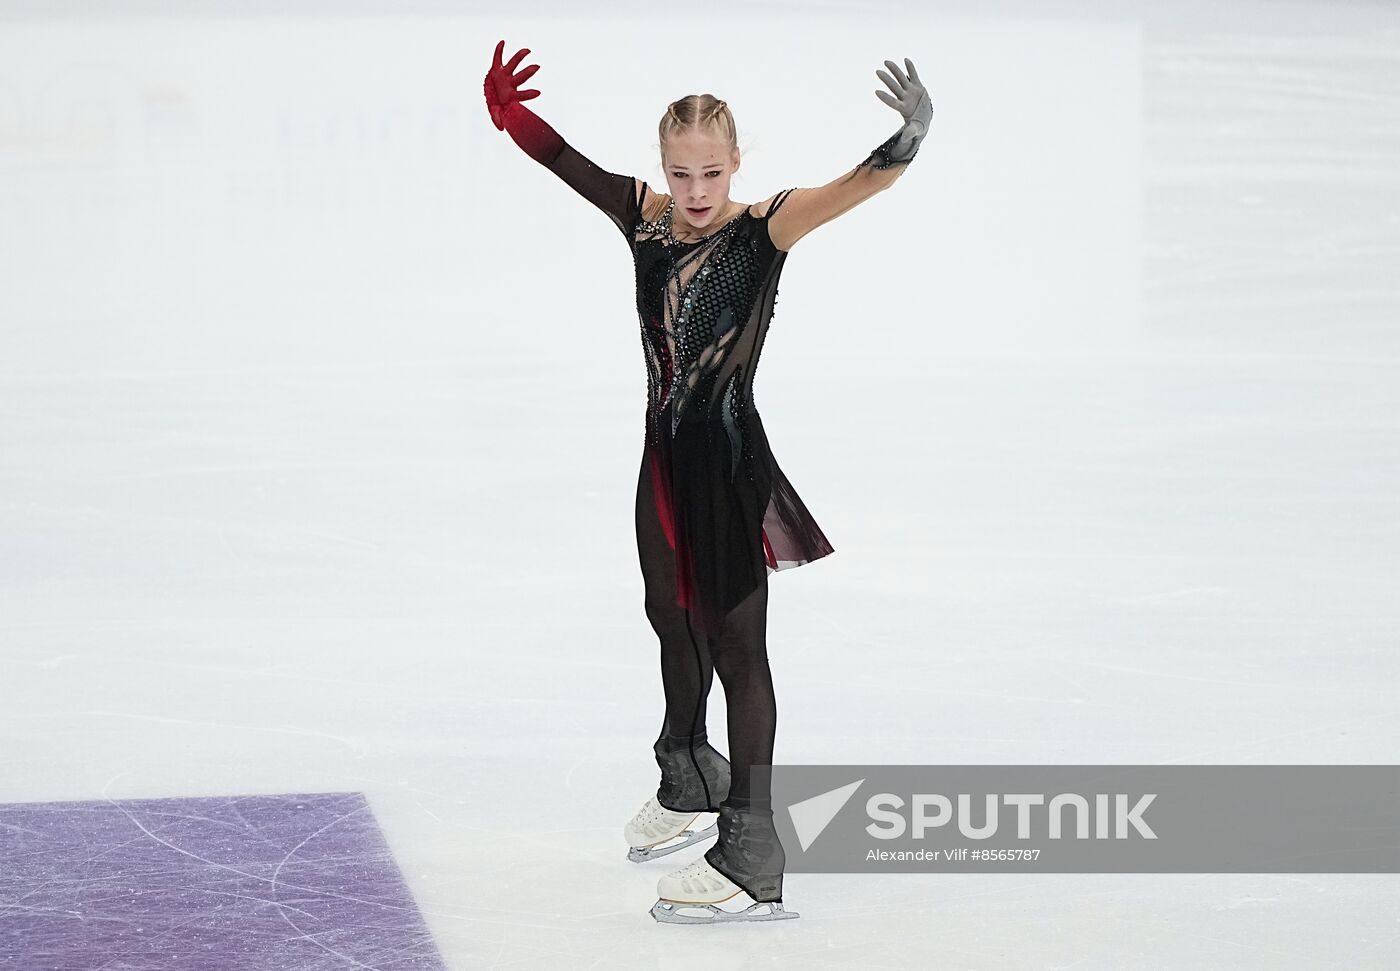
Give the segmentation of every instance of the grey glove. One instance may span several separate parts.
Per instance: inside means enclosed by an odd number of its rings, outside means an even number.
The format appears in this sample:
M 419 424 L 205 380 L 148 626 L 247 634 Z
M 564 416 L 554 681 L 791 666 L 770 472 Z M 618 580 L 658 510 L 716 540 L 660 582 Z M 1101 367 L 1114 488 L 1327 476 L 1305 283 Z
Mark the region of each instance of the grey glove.
M 874 167 L 882 168 L 911 161 L 931 124 L 933 112 L 930 96 L 920 80 L 912 61 L 905 57 L 904 62 L 908 72 L 907 77 L 894 62 L 887 59 L 884 63 L 895 76 L 879 70 L 875 72 L 893 92 L 895 96 L 877 90 L 875 95 L 886 104 L 899 111 L 905 120 L 903 126 L 873 153 L 881 158 Z

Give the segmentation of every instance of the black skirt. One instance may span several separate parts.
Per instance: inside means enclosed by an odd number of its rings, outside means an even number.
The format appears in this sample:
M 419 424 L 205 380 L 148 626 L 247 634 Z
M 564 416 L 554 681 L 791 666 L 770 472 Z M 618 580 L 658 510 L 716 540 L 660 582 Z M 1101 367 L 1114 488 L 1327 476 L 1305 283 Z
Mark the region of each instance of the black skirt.
M 757 411 L 748 412 L 746 426 L 747 453 L 735 458 L 732 439 L 720 420 L 680 420 L 673 431 L 645 444 L 636 502 L 652 502 L 654 510 L 637 509 L 638 517 L 655 512 L 674 557 L 676 604 L 689 611 L 693 628 L 717 637 L 729 612 L 777 571 L 802 566 L 835 551 L 775 460 Z

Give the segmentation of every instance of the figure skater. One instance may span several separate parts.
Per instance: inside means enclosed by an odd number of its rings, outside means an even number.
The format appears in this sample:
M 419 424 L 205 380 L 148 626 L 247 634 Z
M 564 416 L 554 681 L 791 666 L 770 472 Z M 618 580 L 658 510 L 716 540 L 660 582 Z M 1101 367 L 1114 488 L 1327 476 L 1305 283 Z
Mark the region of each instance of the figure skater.
M 783 849 L 774 829 L 770 783 L 755 787 L 750 767 L 772 765 L 777 709 L 766 648 L 768 575 L 828 556 L 834 550 L 775 460 L 752 397 L 754 373 L 773 311 L 781 269 L 792 246 L 813 230 L 892 185 L 913 159 L 933 117 L 930 98 L 910 60 L 875 73 L 894 92 L 875 95 L 902 115 L 902 126 L 851 170 L 821 187 L 786 189 L 756 204 L 731 201 L 730 180 L 741 165 L 734 120 L 726 103 L 708 94 L 686 96 L 670 105 L 659 126 L 661 161 L 670 193 L 657 193 L 642 179 L 611 173 L 591 163 L 523 103 L 541 92 L 519 89 L 539 68 L 516 69 L 530 49 L 522 49 L 503 65 L 503 39 L 484 82 L 485 101 L 495 126 L 612 220 L 633 254 L 637 305 L 648 378 L 645 436 L 635 500 L 636 536 L 649 622 L 659 639 L 666 715 L 653 751 L 662 774 L 659 789 L 624 829 L 633 861 L 660 857 L 716 833 L 719 839 L 701 858 L 661 878 L 652 915 L 662 922 L 707 922 L 796 918 L 782 906 Z M 727 703 L 729 760 L 708 743 L 705 702 L 717 672 Z M 715 905 L 732 899 L 745 909 L 728 911 Z

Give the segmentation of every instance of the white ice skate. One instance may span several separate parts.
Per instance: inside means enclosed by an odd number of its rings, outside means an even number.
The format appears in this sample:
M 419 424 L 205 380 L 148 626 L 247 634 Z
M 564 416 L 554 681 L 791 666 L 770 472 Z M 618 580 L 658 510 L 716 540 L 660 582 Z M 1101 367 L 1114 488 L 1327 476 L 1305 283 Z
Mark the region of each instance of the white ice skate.
M 624 829 L 624 835 L 629 845 L 628 861 L 643 862 L 668 855 L 699 841 L 716 835 L 718 813 L 677 812 L 664 808 L 653 795 Z
M 659 922 L 701 924 L 746 921 L 758 921 L 797 918 L 800 914 L 785 910 L 781 901 L 757 902 L 745 891 L 711 866 L 705 857 L 664 876 L 658 882 L 659 898 L 649 912 Z M 727 902 L 744 909 L 723 909 L 717 905 Z

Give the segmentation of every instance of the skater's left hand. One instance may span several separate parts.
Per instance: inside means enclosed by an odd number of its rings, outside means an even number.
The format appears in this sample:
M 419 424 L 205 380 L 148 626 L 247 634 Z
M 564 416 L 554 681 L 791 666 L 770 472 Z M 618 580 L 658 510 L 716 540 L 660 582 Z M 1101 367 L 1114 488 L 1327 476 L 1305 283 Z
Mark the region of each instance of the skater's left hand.
M 900 112 L 905 120 L 905 127 L 902 133 L 902 142 L 917 141 L 922 138 L 930 126 L 933 114 L 930 96 L 923 85 L 911 60 L 905 57 L 904 62 L 908 72 L 907 76 L 892 60 L 883 61 L 895 77 L 877 69 L 876 74 L 893 91 L 895 96 L 877 90 L 874 94 L 886 104 Z

